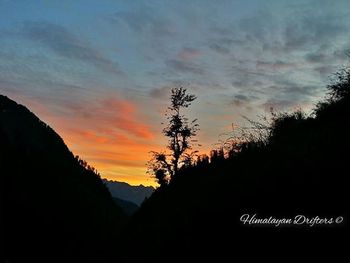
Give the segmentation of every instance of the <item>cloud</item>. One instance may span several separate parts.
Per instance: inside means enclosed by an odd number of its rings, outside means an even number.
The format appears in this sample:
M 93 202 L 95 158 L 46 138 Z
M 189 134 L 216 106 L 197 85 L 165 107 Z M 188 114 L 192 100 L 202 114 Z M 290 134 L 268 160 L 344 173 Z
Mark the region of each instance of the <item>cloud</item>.
M 319 52 L 317 53 L 308 53 L 305 57 L 308 62 L 313 63 L 320 63 L 324 62 L 327 58 L 328 57 L 324 54 Z
M 311 45 L 325 45 L 326 42 L 330 47 L 336 39 L 343 36 L 343 34 L 347 32 L 348 28 L 344 20 L 339 13 L 333 13 L 330 11 L 329 13 L 325 12 L 320 14 L 321 13 L 308 13 L 308 16 L 302 17 L 300 20 L 292 22 L 287 25 L 285 29 L 285 50 L 292 50 L 304 48 Z
M 249 108 L 251 107 L 251 103 L 255 101 L 259 100 L 259 97 L 251 95 L 235 94 L 232 99 L 229 101 L 229 105 L 238 107 L 242 107 Z
M 164 86 L 160 88 L 154 88 L 150 90 L 150 95 L 152 98 L 165 99 L 169 98 L 170 94 L 171 87 L 169 86 Z
M 266 102 L 261 105 L 261 106 L 265 111 L 269 111 L 272 109 L 276 111 L 279 111 L 290 110 L 290 109 L 298 107 L 300 105 L 298 102 L 287 100 L 269 99 Z
M 241 94 L 237 95 L 235 95 L 234 98 L 242 101 L 248 101 L 249 99 L 249 97 Z
M 200 55 L 200 51 L 198 49 L 192 48 L 184 48 L 179 52 L 178 56 L 180 60 L 189 61 L 187 60 L 192 60 L 196 58 Z
M 219 36 L 212 39 L 208 40 L 210 49 L 220 54 L 225 55 L 229 54 L 234 45 L 238 43 L 240 41 L 234 39 L 230 37 L 227 37 L 233 34 L 232 31 L 228 30 L 223 30 L 215 29 L 218 30 L 214 32 L 213 31 L 214 35 L 219 35 Z
M 69 131 L 86 139 L 88 138 L 95 141 L 114 143 L 116 140 L 127 143 L 137 140 L 148 140 L 154 138 L 150 125 L 145 122 L 145 118 L 137 106 L 137 104 L 125 99 L 110 97 L 112 98 L 100 97 L 92 98 L 89 96 L 76 98 L 66 97 L 68 98 L 59 97 L 55 99 L 45 94 L 41 94 L 34 96 L 17 94 L 13 94 L 17 99 L 34 109 L 37 109 L 36 113 L 51 120 Z M 38 109 L 36 105 L 43 105 Z
M 175 33 L 175 29 L 173 25 L 170 20 L 165 17 L 161 14 L 150 8 L 145 6 L 141 7 L 143 8 L 138 7 L 131 11 L 120 11 L 109 17 L 109 20 L 115 23 L 125 23 L 130 29 L 139 34 L 151 34 L 152 37 L 158 37 L 171 36 Z
M 149 139 L 153 138 L 153 134 L 152 134 L 148 125 L 139 121 L 136 114 L 136 105 L 126 100 L 117 99 L 108 99 L 102 102 L 100 106 L 97 111 L 111 118 L 107 120 L 112 124 L 115 123 L 117 129 L 121 130 L 132 135 L 145 139 Z
M 235 95 L 233 99 L 231 100 L 229 104 L 235 106 L 240 107 L 245 105 L 249 102 L 249 98 L 247 96 L 243 95 Z
M 335 68 L 334 66 L 330 65 L 324 65 L 322 66 L 318 66 L 313 69 L 315 71 L 321 76 L 328 76 L 329 74 L 334 72 Z
M 198 75 L 203 75 L 205 70 L 198 65 L 194 63 L 177 59 L 170 59 L 165 61 L 166 66 L 175 71 L 181 73 L 190 73 Z
M 227 47 L 223 45 L 221 45 L 218 43 L 213 43 L 209 45 L 209 48 L 217 52 L 217 53 L 224 54 L 224 55 L 230 53 L 230 49 Z
M 153 138 L 153 135 L 148 124 L 142 122 L 140 119 L 142 119 L 137 111 L 137 106 L 130 101 L 117 98 L 109 98 L 100 100 L 88 102 L 74 103 L 70 101 L 65 106 L 65 112 L 77 117 L 82 124 L 84 126 L 88 127 L 92 122 L 94 126 L 94 130 L 102 136 L 105 134 L 110 137 L 113 134 L 120 137 L 120 133 L 129 138 L 142 139 L 149 139 Z
M 263 27 L 265 32 L 268 28 L 268 26 L 273 26 L 271 31 L 274 35 L 270 35 L 268 31 L 265 36 L 262 36 L 258 39 L 263 40 L 266 48 L 270 47 L 272 51 L 280 48 L 280 52 L 309 51 L 311 46 L 313 50 L 321 50 L 325 51 L 334 47 L 334 44 L 341 40 L 348 31 L 348 8 L 338 9 L 331 8 L 333 4 L 324 2 L 321 4 L 316 1 L 314 1 L 304 5 L 304 8 L 298 8 L 298 6 L 291 6 L 290 11 L 286 11 L 285 15 L 290 17 L 289 19 L 285 19 L 277 25 L 272 25 L 273 18 L 278 19 L 273 13 L 266 11 L 265 18 L 263 16 L 259 18 L 257 22 Z M 313 4 L 317 4 L 323 5 L 319 12 L 315 12 Z M 269 12 L 271 17 L 268 22 L 264 22 Z
M 271 70 L 275 71 L 282 70 L 286 70 L 295 68 L 298 66 L 294 63 L 286 62 L 279 60 L 272 62 L 262 61 L 258 60 L 256 63 L 256 65 L 257 69 L 264 70 Z
M 307 97 L 315 95 L 315 93 L 321 88 L 317 86 L 310 86 L 312 85 L 306 86 L 295 85 L 295 86 L 286 87 L 285 90 L 285 91 L 288 95 L 295 96 L 299 96 L 305 99 Z
M 116 62 L 113 61 L 103 56 L 102 53 L 90 46 L 87 42 L 82 39 L 80 39 L 62 26 L 45 22 L 26 22 L 23 27 L 23 35 L 29 39 L 49 48 L 58 55 L 69 59 L 78 60 L 92 65 L 104 71 L 116 74 L 120 74 L 121 72 Z

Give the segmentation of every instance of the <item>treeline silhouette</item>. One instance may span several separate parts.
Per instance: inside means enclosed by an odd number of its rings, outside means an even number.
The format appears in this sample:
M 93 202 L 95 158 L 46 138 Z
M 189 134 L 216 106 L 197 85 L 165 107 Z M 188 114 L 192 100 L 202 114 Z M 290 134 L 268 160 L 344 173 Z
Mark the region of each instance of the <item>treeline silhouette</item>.
M 125 245 L 126 252 L 132 243 L 132 250 L 142 251 L 136 254 L 127 253 L 132 261 L 139 259 L 181 260 L 185 258 L 202 259 L 225 257 L 232 258 L 238 254 L 240 248 L 246 247 L 246 251 L 267 243 L 271 233 L 295 234 L 296 244 L 302 244 L 304 235 L 315 232 L 326 234 L 345 234 L 348 215 L 347 201 L 350 139 L 350 68 L 336 73 L 334 81 L 328 86 L 328 93 L 323 101 L 317 104 L 312 115 L 308 116 L 300 111 L 290 113 L 272 114 L 271 125 L 250 121 L 253 125 L 250 132 L 229 140 L 228 147 L 212 151 L 211 156 L 201 156 L 194 164 L 181 168 L 178 175 L 171 180 L 169 184 L 158 188 L 152 196 L 145 202 L 130 222 L 126 231 L 128 239 Z M 261 217 L 291 218 L 300 214 L 307 216 L 332 217 L 342 216 L 344 220 L 343 224 L 328 226 L 289 226 L 277 228 L 271 227 L 244 226 L 240 220 L 240 216 L 247 213 Z M 281 240 L 276 239 L 273 246 L 277 246 Z
M 119 256 L 115 246 L 119 231 L 127 218 L 120 208 L 116 205 L 96 170 L 78 157 L 74 157 L 57 133 L 39 119 L 27 109 L 4 96 L 0 96 L 0 157 L 1 201 L 1 237 L 3 252 L 1 262 L 70 262 L 77 258 L 78 261 L 103 262 Z

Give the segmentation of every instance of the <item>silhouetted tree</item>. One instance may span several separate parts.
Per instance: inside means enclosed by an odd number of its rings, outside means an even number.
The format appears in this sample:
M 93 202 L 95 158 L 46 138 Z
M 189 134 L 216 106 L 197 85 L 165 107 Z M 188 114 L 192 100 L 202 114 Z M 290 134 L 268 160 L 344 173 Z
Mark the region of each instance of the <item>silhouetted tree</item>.
M 319 117 L 326 115 L 330 115 L 331 109 L 337 106 L 334 105 L 345 103 L 349 103 L 348 102 L 350 95 L 350 66 L 348 65 L 339 70 L 338 72 L 334 73 L 331 79 L 331 83 L 327 86 L 328 92 L 327 97 L 322 101 L 318 103 L 316 108 L 313 113 Z
M 205 154 L 198 156 L 197 159 L 196 163 L 196 167 L 203 167 L 208 166 L 210 162 L 209 160 L 209 156 L 208 156 Z
M 210 153 L 210 162 L 213 163 L 219 163 L 225 159 L 224 149 L 223 148 L 219 148 L 219 149 L 212 150 Z
M 163 185 L 167 184 L 167 180 L 166 171 L 162 169 L 160 169 L 155 171 L 155 177 L 157 181 L 158 184 Z
M 192 101 L 196 100 L 196 96 L 192 94 L 187 94 L 187 90 L 181 87 L 179 88 L 174 88 L 171 90 L 170 105 L 166 114 L 168 122 L 167 126 L 163 129 L 162 133 L 169 139 L 167 147 L 170 151 L 170 155 L 164 152 L 151 152 L 153 156 L 152 157 L 148 164 L 148 169 L 155 177 L 158 183 L 162 185 L 167 184 L 171 178 L 178 176 L 179 168 L 183 165 L 190 166 L 193 160 L 193 157 L 196 151 L 190 152 L 191 148 L 191 138 L 195 136 L 198 129 L 197 119 L 190 121 L 182 114 L 181 110 L 190 106 Z
M 337 101 L 348 96 L 349 96 L 350 90 L 350 66 L 348 66 L 341 69 L 333 75 L 332 83 L 328 86 L 329 93 L 331 101 Z

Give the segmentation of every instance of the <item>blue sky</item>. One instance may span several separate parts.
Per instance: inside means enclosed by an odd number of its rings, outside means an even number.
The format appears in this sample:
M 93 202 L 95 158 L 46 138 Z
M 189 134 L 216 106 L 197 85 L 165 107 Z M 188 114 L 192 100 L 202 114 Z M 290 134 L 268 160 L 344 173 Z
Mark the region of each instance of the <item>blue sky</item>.
M 107 178 L 137 183 L 151 184 L 144 172 L 147 152 L 164 144 L 160 134 L 164 111 L 171 86 L 183 86 L 199 97 L 189 114 L 199 119 L 201 130 L 199 136 L 204 152 L 211 148 L 221 133 L 229 130 L 232 123 L 244 125 L 243 115 L 252 118 L 268 111 L 272 106 L 277 110 L 292 110 L 300 107 L 309 110 L 324 93 L 330 74 L 348 62 L 346 53 L 350 51 L 350 3 L 345 0 L 326 1 L 322 0 L 312 1 L 206 1 L 151 1 L 53 1 L 49 0 L 29 1 L 0 0 L 0 92 L 26 105 L 61 134 L 71 149 L 94 165 Z M 129 148 L 134 154 L 126 153 Z

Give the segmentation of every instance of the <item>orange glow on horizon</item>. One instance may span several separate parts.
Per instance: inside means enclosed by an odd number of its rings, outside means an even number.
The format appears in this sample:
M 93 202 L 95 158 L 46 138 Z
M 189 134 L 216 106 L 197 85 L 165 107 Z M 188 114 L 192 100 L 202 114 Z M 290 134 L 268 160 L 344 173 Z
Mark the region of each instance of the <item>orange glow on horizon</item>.
M 86 108 L 79 108 L 74 116 L 71 117 L 72 121 L 67 124 L 67 116 L 52 120 L 52 121 L 71 150 L 97 169 L 103 178 L 111 180 L 123 181 L 133 185 L 149 185 L 156 186 L 155 181 L 146 174 L 146 163 L 149 158 L 148 152 L 157 146 L 151 143 L 155 137 L 147 123 L 139 120 L 145 120 L 144 116 L 140 116 L 139 112 L 136 105 L 130 101 L 112 98 L 108 98 Z
M 150 158 L 150 151 L 160 151 L 165 149 L 166 140 L 159 131 L 161 131 L 161 127 L 157 127 L 152 130 L 152 126 L 146 115 L 138 108 L 136 103 L 128 100 L 117 98 L 97 99 L 87 104 L 69 103 L 57 113 L 57 109 L 52 109 L 51 106 L 44 103 L 40 103 L 35 100 L 22 97 L 15 96 L 15 100 L 26 106 L 32 111 L 41 119 L 48 124 L 61 136 L 68 147 L 74 154 L 87 161 L 91 166 L 95 167 L 102 177 L 111 180 L 126 182 L 132 185 L 158 186 L 156 182 L 150 175 L 146 173 L 147 169 L 146 163 Z M 201 149 L 201 153 L 209 152 L 208 148 L 206 152 Z

